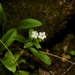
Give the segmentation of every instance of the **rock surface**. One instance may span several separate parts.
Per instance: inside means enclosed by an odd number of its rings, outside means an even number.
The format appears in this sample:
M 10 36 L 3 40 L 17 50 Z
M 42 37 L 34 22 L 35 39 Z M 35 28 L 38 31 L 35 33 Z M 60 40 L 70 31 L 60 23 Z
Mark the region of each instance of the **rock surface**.
M 73 0 L 18 0 L 14 1 L 14 0 L 11 1 L 7 0 L 8 1 L 2 0 L 1 2 L 4 9 L 7 15 L 8 22 L 7 27 L 7 29 L 9 29 L 13 27 L 17 24 L 23 19 L 32 18 L 36 19 L 42 22 L 43 25 L 40 27 L 34 29 L 37 29 L 39 31 L 45 31 L 47 36 L 46 43 L 48 43 L 50 41 L 52 44 L 52 41 L 54 42 L 54 41 L 58 40 L 58 42 L 59 42 L 61 38 L 62 37 L 65 36 L 60 34 L 65 33 L 66 33 L 65 35 L 67 34 L 66 30 L 68 26 L 67 23 L 69 19 L 69 18 L 73 17 L 70 15 L 75 14 L 75 1 Z M 53 39 L 57 39 L 56 40 L 52 40 Z M 58 36 L 62 36 L 60 37 Z

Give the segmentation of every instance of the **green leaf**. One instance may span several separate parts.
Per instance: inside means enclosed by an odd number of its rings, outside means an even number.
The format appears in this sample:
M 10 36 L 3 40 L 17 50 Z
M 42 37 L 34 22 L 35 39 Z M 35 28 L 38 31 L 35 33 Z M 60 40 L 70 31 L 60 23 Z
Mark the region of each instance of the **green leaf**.
M 14 36 L 14 39 L 21 42 L 25 43 L 26 41 L 26 39 L 21 35 L 18 35 Z
M 70 50 L 64 50 L 65 53 L 70 54 Z
M 70 51 L 70 54 L 74 56 L 75 56 L 75 51 Z
M 3 58 L 0 60 L 5 67 L 12 72 L 15 73 L 16 69 L 16 64 L 14 59 L 10 52 L 9 51 L 5 54 L 4 58 Z
M 38 51 L 34 48 L 30 47 L 32 48 L 29 48 L 30 52 L 36 57 L 38 57 Z
M 1 3 L 0 5 L 0 23 L 5 26 L 7 22 L 6 14 L 5 13 L 3 9 Z
M 18 64 L 22 63 L 26 64 L 24 63 L 27 63 L 25 59 L 20 59 L 18 62 Z
M 29 75 L 29 72 L 21 70 L 20 70 L 16 72 L 15 75 Z
M 14 54 L 15 62 L 17 62 L 19 60 L 20 54 L 21 53 L 17 52 Z
M 32 70 L 33 69 L 36 67 L 32 64 L 29 64 L 29 66 Z
M 11 44 L 15 39 L 14 38 L 17 34 L 16 29 L 12 29 L 8 31 L 1 39 L 1 40 L 7 47 L 11 45 Z M 0 43 L 0 51 L 4 49 L 5 49 L 5 48 L 1 42 Z
M 46 54 L 42 53 L 39 52 L 38 54 L 38 58 L 40 58 L 40 60 L 41 60 L 45 63 L 49 65 L 51 65 L 51 60 Z
M 24 47 L 24 48 L 28 48 L 32 46 L 33 46 L 33 42 L 29 42 L 25 44 Z
M 40 46 L 39 42 L 35 42 L 34 45 L 35 45 L 37 49 L 41 48 L 41 44 Z
M 25 19 L 21 21 L 16 27 L 16 28 L 21 29 L 31 28 L 41 26 L 43 24 L 39 21 L 34 19 Z
M 35 31 L 33 29 L 29 29 L 29 40 L 32 41 L 33 39 L 32 35 L 32 31 Z
M 73 56 L 75 56 L 75 51 L 71 50 L 64 50 L 64 52 Z
M 32 48 L 29 48 L 29 49 L 34 56 L 38 58 L 45 63 L 49 65 L 51 65 L 51 60 L 46 54 L 39 52 L 34 48 L 30 47 Z

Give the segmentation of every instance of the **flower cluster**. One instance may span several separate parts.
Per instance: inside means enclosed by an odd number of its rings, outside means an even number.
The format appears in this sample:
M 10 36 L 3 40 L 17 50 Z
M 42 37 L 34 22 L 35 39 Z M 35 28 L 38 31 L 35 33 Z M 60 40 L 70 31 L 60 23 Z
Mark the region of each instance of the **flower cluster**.
M 40 40 L 44 40 L 46 37 L 46 36 L 45 32 L 40 32 L 38 33 L 37 31 L 33 31 L 32 33 L 32 37 L 36 39 L 37 38 L 42 39 Z

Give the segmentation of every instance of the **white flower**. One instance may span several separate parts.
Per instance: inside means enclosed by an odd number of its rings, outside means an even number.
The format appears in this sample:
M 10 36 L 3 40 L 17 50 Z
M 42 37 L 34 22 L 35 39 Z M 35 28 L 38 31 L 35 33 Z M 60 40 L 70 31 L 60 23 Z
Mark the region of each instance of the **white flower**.
M 43 40 L 44 38 L 45 40 L 46 36 L 45 32 L 39 32 L 39 34 L 38 38 Z
M 33 31 L 32 33 L 32 37 L 36 39 L 38 36 L 38 32 L 37 31 Z

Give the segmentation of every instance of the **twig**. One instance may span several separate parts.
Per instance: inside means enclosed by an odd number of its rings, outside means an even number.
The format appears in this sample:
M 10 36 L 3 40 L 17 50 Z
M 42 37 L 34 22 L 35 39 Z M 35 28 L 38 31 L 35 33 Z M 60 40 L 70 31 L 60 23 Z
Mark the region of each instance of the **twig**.
M 39 51 L 39 52 L 52 56 L 58 58 L 62 60 L 62 58 L 56 55 L 49 53 L 43 51 Z M 75 65 L 75 63 L 71 61 L 66 59 L 65 61 L 66 61 L 74 65 Z M 16 46 L 18 49 L 22 50 L 24 50 L 20 48 Z
M 43 51 L 39 51 L 39 52 L 52 56 L 58 58 L 62 60 L 62 58 L 56 55 L 49 53 Z M 66 61 L 74 65 L 75 65 L 75 63 L 71 61 L 66 59 L 65 61 Z M 15 45 L 18 49 L 22 50 L 24 49 L 22 49 Z
M 67 69 L 67 73 L 73 66 L 73 64 L 71 64 L 71 66 Z
M 52 71 L 49 72 L 51 73 L 49 74 L 54 75 L 54 72 Z
M 73 64 L 71 64 L 69 68 L 68 67 L 67 71 L 62 73 L 61 75 L 63 75 L 67 73 L 73 66 Z
M 3 42 L 3 41 L 0 40 L 0 41 L 3 45 L 8 51 L 12 56 L 14 58 L 13 54 L 11 52 L 8 48 Z
M 39 51 L 39 52 L 52 56 L 58 58 L 62 60 L 62 58 L 56 55 L 49 53 L 41 51 Z M 75 65 L 75 63 L 71 61 L 66 59 L 65 61 L 66 61 L 74 65 Z

